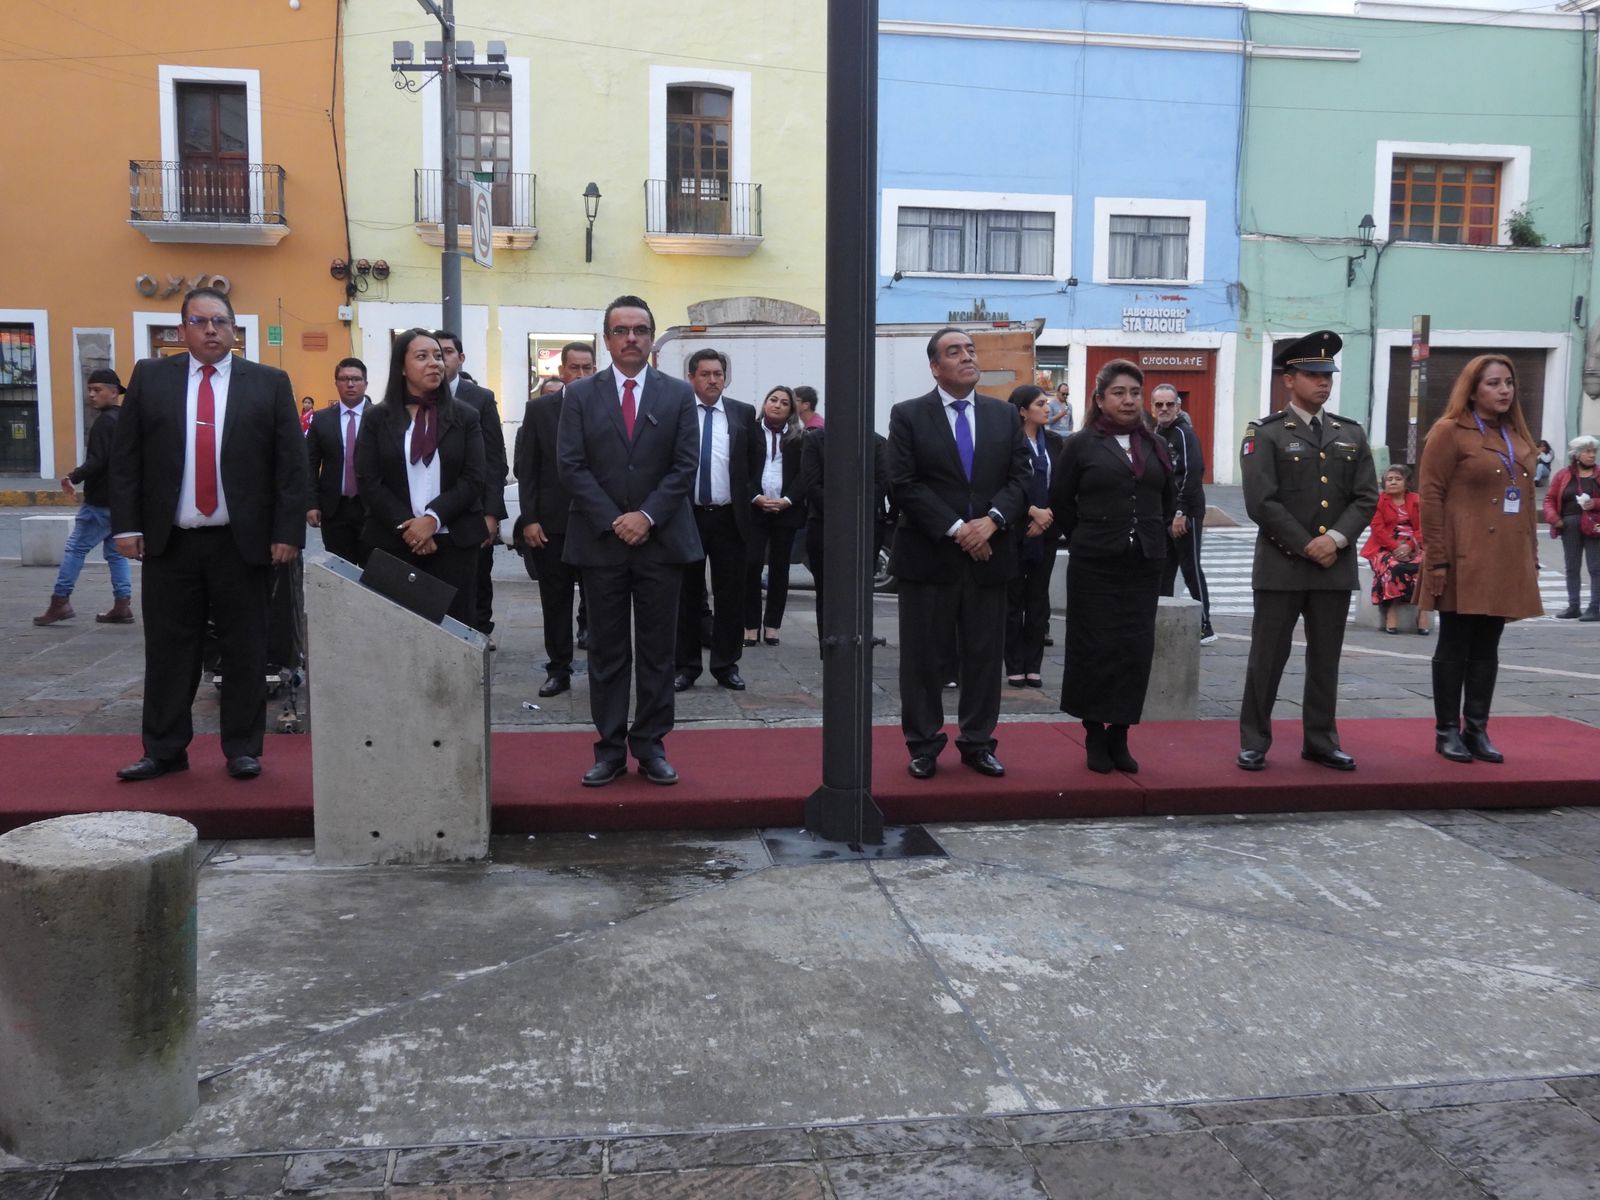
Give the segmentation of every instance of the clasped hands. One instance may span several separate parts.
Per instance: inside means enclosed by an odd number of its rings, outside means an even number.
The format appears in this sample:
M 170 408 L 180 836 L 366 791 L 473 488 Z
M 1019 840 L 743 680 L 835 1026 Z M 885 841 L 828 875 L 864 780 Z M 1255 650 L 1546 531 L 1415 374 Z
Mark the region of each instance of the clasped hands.
M 437 546 L 434 536 L 438 529 L 438 522 L 432 515 L 424 514 L 401 523 L 397 528 L 409 551 L 418 556 L 425 556 L 437 552 Z
M 954 535 L 957 546 L 977 562 L 989 561 L 993 552 L 989 541 L 997 530 L 995 522 L 988 516 L 964 521 Z
M 620 514 L 612 523 L 612 531 L 627 545 L 636 547 L 642 545 L 648 540 L 652 527 L 649 519 L 641 510 Z
M 1339 550 L 1337 545 L 1330 536 L 1323 534 L 1312 539 L 1301 552 L 1319 566 L 1325 568 L 1331 567 L 1336 562 Z
M 1031 507 L 1027 510 L 1029 521 L 1025 535 L 1030 538 L 1042 536 L 1053 524 L 1053 511 L 1046 507 Z

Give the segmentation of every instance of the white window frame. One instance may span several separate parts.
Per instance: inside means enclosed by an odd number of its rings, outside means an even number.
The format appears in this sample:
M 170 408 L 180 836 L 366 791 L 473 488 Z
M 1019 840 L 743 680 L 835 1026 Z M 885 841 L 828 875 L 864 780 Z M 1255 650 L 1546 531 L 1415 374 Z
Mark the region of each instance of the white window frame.
M 49 311 L 45 309 L 12 309 L 0 308 L 0 324 L 27 324 L 33 327 L 36 382 L 36 397 L 39 437 L 40 479 L 58 480 L 54 431 L 54 397 L 51 372 L 51 351 L 49 333 Z
M 1376 143 L 1376 170 L 1372 214 L 1375 224 L 1374 241 L 1387 242 L 1391 239 L 1390 200 L 1393 164 L 1395 158 L 1495 161 L 1501 164 L 1500 210 L 1497 214 L 1494 245 L 1502 246 L 1511 244 L 1505 229 L 1506 216 L 1528 203 L 1531 171 L 1531 147 L 1527 145 L 1395 141 L 1381 140 Z M 1447 244 L 1424 242 L 1406 242 L 1416 246 L 1443 245 L 1450 249 L 1474 249 L 1470 244 Z
M 72 356 L 76 461 L 80 464 L 86 455 L 86 430 L 84 424 L 84 412 L 86 401 L 86 387 L 82 365 L 80 335 L 91 334 L 107 334 L 110 352 L 109 367 L 116 370 L 116 328 L 109 326 L 89 327 L 73 327 L 72 332 Z
M 158 83 L 161 153 L 162 162 L 179 162 L 179 141 L 176 87 L 183 83 L 207 83 L 242 84 L 246 90 L 248 156 L 251 167 L 260 168 L 263 162 L 260 70 L 254 69 L 159 64 Z M 250 212 L 258 219 L 262 216 L 265 204 L 264 179 L 258 169 L 250 174 Z M 163 205 L 166 212 L 178 212 L 177 180 L 175 174 L 163 171 Z
M 753 182 L 752 145 L 753 80 L 751 72 L 710 69 L 702 67 L 680 67 L 651 64 L 649 71 L 648 121 L 649 179 L 665 179 L 667 174 L 667 95 L 669 87 L 696 86 L 728 90 L 732 93 L 730 183 L 749 184 Z
M 962 272 L 903 272 L 908 277 L 927 278 L 1064 281 L 1071 276 L 1071 226 L 1073 198 L 1066 194 L 1005 193 L 885 188 L 881 192 L 879 274 L 891 278 L 898 270 L 898 214 L 902 207 L 950 209 L 974 211 L 1051 212 L 1054 216 L 1053 269 L 1050 275 L 1012 274 L 974 274 Z
M 1203 200 L 1121 197 L 1095 197 L 1093 235 L 1093 279 L 1094 283 L 1136 287 L 1155 286 L 1194 286 L 1205 280 L 1206 213 L 1207 205 Z M 1189 249 L 1186 276 L 1179 278 L 1151 278 L 1125 279 L 1110 277 L 1110 221 L 1113 216 L 1164 217 L 1183 217 L 1189 220 Z

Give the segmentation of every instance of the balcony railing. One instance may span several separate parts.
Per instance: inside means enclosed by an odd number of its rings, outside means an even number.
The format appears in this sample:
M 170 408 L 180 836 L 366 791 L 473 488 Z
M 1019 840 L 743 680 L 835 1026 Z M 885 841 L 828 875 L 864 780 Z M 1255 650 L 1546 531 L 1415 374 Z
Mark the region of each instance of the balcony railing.
M 712 178 L 674 180 L 651 179 L 645 182 L 646 214 L 646 236 L 752 239 L 758 241 L 762 238 L 761 184 L 730 183 Z
M 496 173 L 492 187 L 493 224 L 497 229 L 536 230 L 536 175 L 529 173 Z M 414 181 L 414 220 L 419 225 L 436 225 L 443 222 L 442 170 L 416 169 Z M 464 181 L 457 181 L 457 222 L 464 227 L 471 226 L 471 187 Z
M 284 208 L 285 170 L 280 165 L 263 163 L 130 161 L 130 220 L 137 223 L 208 223 L 287 226 Z

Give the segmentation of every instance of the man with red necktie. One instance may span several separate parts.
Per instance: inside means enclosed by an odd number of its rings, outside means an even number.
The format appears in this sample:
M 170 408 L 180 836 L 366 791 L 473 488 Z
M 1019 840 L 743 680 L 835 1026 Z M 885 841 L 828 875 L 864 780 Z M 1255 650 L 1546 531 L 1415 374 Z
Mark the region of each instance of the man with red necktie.
M 207 287 L 189 291 L 180 310 L 186 355 L 140 361 L 132 372 L 110 470 L 112 525 L 120 553 L 143 562 L 141 585 L 146 657 L 141 758 L 117 772 L 124 781 L 145 781 L 188 768 L 187 747 L 193 736 L 191 708 L 199 682 L 207 620 L 215 621 L 221 656 L 221 744 L 229 775 L 239 780 L 258 777 L 265 730 L 268 607 L 272 567 L 293 562 L 302 547 L 309 496 L 306 451 L 290 379 L 283 371 L 233 356 L 235 317 L 226 293 Z

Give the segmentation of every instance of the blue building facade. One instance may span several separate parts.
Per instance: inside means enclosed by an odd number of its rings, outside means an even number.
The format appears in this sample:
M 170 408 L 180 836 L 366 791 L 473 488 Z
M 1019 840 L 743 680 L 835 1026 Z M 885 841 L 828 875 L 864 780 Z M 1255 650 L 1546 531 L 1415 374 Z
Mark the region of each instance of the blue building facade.
M 924 0 L 883 0 L 880 30 L 878 321 L 885 323 L 971 319 L 970 313 L 1046 323 L 1037 347 L 1041 369 L 1069 383 L 1078 413 L 1098 367 L 1112 357 L 1129 357 L 1146 368 L 1147 386 L 1166 381 L 1179 387 L 1218 481 L 1233 478 L 1233 404 L 1239 288 L 1238 185 L 1246 17 L 1241 7 L 1117 0 Z

